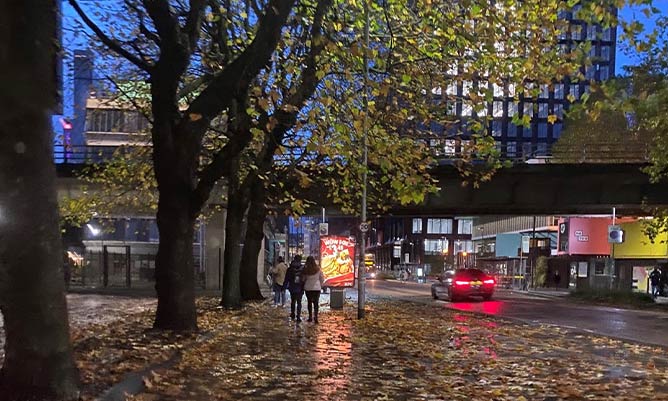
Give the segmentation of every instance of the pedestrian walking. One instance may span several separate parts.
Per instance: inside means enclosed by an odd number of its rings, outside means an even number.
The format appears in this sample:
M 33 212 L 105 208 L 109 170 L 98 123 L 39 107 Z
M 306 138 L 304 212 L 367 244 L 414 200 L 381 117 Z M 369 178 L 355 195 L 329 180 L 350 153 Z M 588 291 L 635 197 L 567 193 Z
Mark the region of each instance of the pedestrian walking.
M 302 277 L 301 255 L 295 255 L 286 273 L 285 282 L 287 283 L 287 287 L 290 294 L 291 308 L 290 319 L 301 322 L 302 299 L 304 294 L 304 285 Z
M 661 273 L 656 265 L 651 273 L 650 272 L 649 278 L 651 286 L 652 297 L 655 298 L 659 295 L 660 286 L 661 280 Z
M 275 266 L 271 268 L 270 272 L 273 278 L 274 302 L 274 307 L 279 305 L 284 306 L 285 304 L 285 289 L 284 285 L 285 281 L 285 276 L 288 268 L 283 259 L 280 255 L 277 259 L 277 262 Z
M 308 311 L 309 317 L 307 321 L 318 323 L 319 298 L 321 289 L 325 279 L 323 272 L 317 264 L 312 256 L 306 258 L 306 264 L 302 273 L 304 284 L 304 289 L 306 294 Z

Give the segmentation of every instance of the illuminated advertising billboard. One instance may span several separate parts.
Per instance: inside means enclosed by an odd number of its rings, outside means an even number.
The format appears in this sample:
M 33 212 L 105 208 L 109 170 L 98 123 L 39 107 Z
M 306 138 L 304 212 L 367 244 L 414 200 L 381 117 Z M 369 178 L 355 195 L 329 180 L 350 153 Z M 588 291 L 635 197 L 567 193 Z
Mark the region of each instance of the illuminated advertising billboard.
M 321 237 L 320 244 L 321 256 L 320 265 L 325 278 L 324 286 L 329 287 L 353 287 L 355 276 L 353 258 L 355 254 L 355 243 L 351 241 L 347 237 L 333 236 L 328 236 L 326 237 Z

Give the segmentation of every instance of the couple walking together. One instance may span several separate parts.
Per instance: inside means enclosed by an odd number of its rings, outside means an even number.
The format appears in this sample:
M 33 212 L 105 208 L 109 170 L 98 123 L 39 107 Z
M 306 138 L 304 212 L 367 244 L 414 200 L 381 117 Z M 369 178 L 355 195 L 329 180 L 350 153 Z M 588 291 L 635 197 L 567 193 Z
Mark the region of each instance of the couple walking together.
M 301 265 L 301 255 L 296 255 L 288 268 L 281 257 L 278 258 L 278 263 L 272 270 L 275 276 L 274 289 L 274 305 L 283 305 L 285 301 L 285 287 L 290 292 L 291 304 L 291 310 L 290 319 L 301 322 L 302 299 L 305 292 L 307 298 L 308 322 L 312 322 L 318 323 L 319 298 L 324 280 L 324 275 L 312 256 L 307 257 L 304 269 Z

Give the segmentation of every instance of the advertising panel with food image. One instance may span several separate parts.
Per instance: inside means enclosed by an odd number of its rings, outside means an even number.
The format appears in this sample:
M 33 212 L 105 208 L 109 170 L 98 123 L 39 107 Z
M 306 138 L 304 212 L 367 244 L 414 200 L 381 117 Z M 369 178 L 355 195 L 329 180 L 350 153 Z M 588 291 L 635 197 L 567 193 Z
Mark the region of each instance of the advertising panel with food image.
M 328 236 L 326 237 L 321 237 L 320 245 L 321 251 L 321 268 L 325 278 L 324 286 L 329 287 L 353 287 L 355 278 L 353 258 L 355 254 L 355 243 L 346 237 L 334 236 Z

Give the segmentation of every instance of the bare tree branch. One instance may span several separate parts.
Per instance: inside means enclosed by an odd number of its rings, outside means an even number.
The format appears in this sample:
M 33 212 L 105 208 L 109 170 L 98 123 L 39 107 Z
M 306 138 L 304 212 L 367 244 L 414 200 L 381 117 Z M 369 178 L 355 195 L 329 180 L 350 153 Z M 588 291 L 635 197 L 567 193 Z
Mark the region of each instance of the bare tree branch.
M 319 81 L 317 77 L 317 58 L 325 47 L 325 41 L 322 35 L 322 24 L 325 13 L 331 4 L 332 0 L 319 0 L 311 29 L 311 47 L 304 63 L 306 66 L 302 74 L 301 82 L 298 88 L 271 117 L 264 112 L 255 126 L 263 128 L 272 121 L 273 128 L 266 135 L 266 142 L 263 148 L 257 156 L 260 160 L 259 169 L 266 172 L 271 166 L 275 152 L 281 144 L 285 133 L 294 127 L 298 114 L 315 90 Z M 216 181 L 229 172 L 235 160 L 230 155 L 236 154 L 243 149 L 252 136 L 248 125 L 248 132 L 235 132 L 226 145 L 200 173 L 200 180 L 194 192 L 194 204 L 203 205 Z M 248 117 L 244 109 L 243 113 Z
M 180 26 L 177 19 L 172 13 L 170 9 L 169 2 L 166 0 L 143 0 L 143 4 L 152 20 L 154 25 L 161 40 L 161 49 L 164 50 L 168 49 L 173 51 L 173 50 L 181 48 L 180 37 Z
M 255 38 L 242 54 L 240 55 L 214 78 L 210 85 L 192 102 L 186 114 L 202 115 L 204 121 L 209 121 L 216 116 L 223 110 L 229 107 L 232 100 L 238 98 L 240 93 L 246 92 L 252 80 L 266 64 L 274 51 L 281 36 L 281 31 L 296 0 L 270 0 L 265 8 L 265 14 L 259 18 L 259 26 Z
M 139 20 L 139 29 L 140 33 L 147 37 L 148 39 L 152 41 L 158 46 L 160 46 L 160 39 L 158 35 L 154 32 L 149 29 L 144 22 L 145 14 L 136 4 L 135 2 L 129 0 L 125 0 L 125 3 L 128 8 L 132 10 L 136 13 Z
M 127 50 L 117 41 L 110 37 L 101 30 L 99 26 L 94 23 L 81 8 L 76 0 L 69 0 L 69 4 L 73 7 L 82 20 L 96 35 L 107 47 L 145 72 L 152 73 L 153 65 L 138 57 Z
M 200 31 L 206 0 L 190 0 L 190 8 L 184 28 L 185 33 L 187 36 L 189 45 L 190 53 L 194 52 L 198 40 L 200 35 Z
M 203 85 L 209 82 L 213 78 L 213 74 L 206 73 L 191 81 L 185 83 L 181 88 L 178 93 L 177 98 L 180 99 L 186 96 L 196 90 Z

